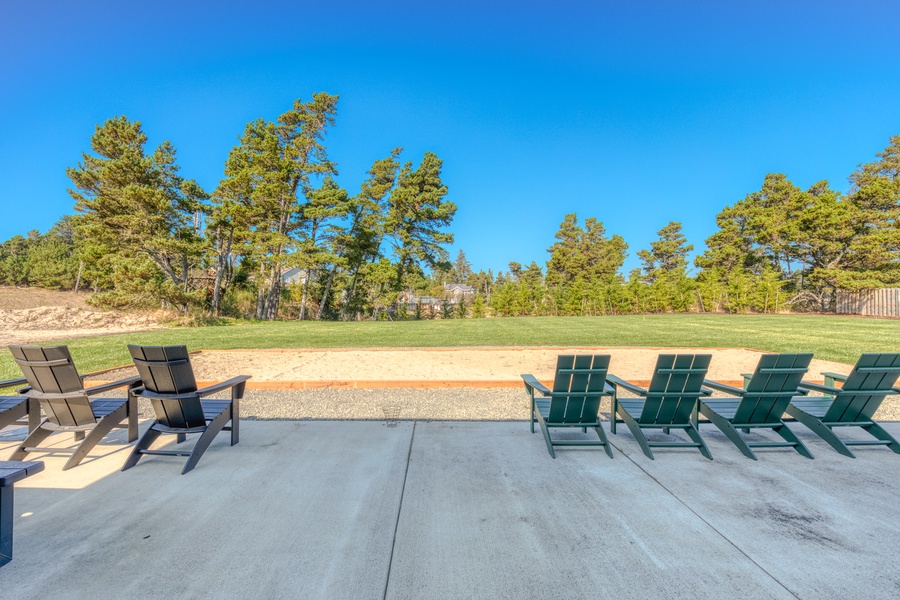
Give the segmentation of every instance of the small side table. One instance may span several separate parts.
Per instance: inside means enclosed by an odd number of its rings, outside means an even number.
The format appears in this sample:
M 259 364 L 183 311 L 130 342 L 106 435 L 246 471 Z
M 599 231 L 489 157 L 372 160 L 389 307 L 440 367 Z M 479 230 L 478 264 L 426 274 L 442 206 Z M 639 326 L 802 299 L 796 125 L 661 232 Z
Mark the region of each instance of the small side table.
M 11 561 L 12 557 L 13 537 L 13 502 L 14 484 L 19 481 L 44 470 L 44 463 L 37 461 L 24 462 L 20 461 L 0 461 L 0 567 Z

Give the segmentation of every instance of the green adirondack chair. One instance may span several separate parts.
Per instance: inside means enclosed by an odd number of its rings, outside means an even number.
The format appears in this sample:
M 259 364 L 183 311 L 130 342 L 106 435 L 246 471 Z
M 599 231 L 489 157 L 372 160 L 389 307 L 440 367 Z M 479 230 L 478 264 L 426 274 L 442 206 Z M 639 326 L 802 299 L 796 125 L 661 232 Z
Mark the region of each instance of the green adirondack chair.
M 848 376 L 832 373 L 821 373 L 826 377 L 825 386 L 803 381 L 799 387 L 804 390 L 822 392 L 825 397 L 806 397 L 793 399 L 786 409 L 786 413 L 808 427 L 841 454 L 855 458 L 848 446 L 886 445 L 896 453 L 900 454 L 900 442 L 871 419 L 886 396 L 900 393 L 894 386 L 900 376 L 900 353 L 872 353 L 862 355 Z M 844 427 L 858 426 L 873 435 L 877 440 L 851 441 L 840 440 L 833 430 L 836 427 Z M 835 388 L 835 381 L 844 381 L 841 388 Z
M 531 400 L 531 433 L 535 431 L 534 424 L 539 422 L 550 456 L 556 458 L 553 446 L 603 446 L 609 457 L 613 457 L 612 450 L 600 421 L 599 410 L 601 397 L 613 395 L 613 389 L 606 383 L 610 355 L 559 355 L 552 391 L 530 374 L 522 374 L 526 392 Z M 590 426 L 597 434 L 600 441 L 580 440 L 551 440 L 549 428 L 580 427 L 585 433 Z
M 802 455 L 812 459 L 813 455 L 785 424 L 782 419 L 785 411 L 792 398 L 796 396 L 805 395 L 798 387 L 810 364 L 812 353 L 796 354 L 771 354 L 762 356 L 754 372 L 745 376 L 744 390 L 707 380 L 703 381 L 706 387 L 729 394 L 730 398 L 699 398 L 699 412 L 706 417 L 717 427 L 749 458 L 758 459 L 752 449 L 756 447 L 793 447 Z M 754 428 L 770 429 L 784 438 L 785 442 L 749 442 L 743 439 L 737 429 L 747 432 Z
M 647 456 L 653 460 L 652 447 L 697 447 L 706 458 L 712 460 L 712 456 L 700 435 L 695 423 L 697 402 L 700 396 L 709 395 L 712 391 L 703 389 L 703 383 L 711 358 L 710 354 L 660 354 L 649 388 L 644 389 L 612 375 L 606 377 L 616 392 L 612 399 L 611 430 L 615 435 L 617 422 L 625 422 Z M 667 433 L 672 429 L 683 429 L 693 441 L 659 442 L 650 442 L 643 433 L 643 429 L 661 429 Z M 640 399 L 618 398 L 618 388 L 623 388 L 641 397 Z

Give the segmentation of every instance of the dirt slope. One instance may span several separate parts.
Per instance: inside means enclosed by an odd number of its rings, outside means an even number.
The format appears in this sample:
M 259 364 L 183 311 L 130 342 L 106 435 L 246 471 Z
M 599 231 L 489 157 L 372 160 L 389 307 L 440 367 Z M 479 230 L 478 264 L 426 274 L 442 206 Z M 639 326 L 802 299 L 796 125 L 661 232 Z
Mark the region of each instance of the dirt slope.
M 19 343 L 33 343 L 78 337 L 162 328 L 163 326 L 155 316 L 151 315 L 99 310 L 90 306 L 85 302 L 91 295 L 86 293 L 61 292 L 34 288 L 17 288 L 0 286 L 0 345 Z

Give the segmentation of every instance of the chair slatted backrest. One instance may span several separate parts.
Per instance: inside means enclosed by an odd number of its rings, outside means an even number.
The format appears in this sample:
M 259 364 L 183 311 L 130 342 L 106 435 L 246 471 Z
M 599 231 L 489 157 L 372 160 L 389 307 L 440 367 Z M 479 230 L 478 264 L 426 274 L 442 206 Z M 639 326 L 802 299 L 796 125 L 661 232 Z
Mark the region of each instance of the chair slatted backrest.
M 892 393 L 892 389 L 900 375 L 900 353 L 871 353 L 862 355 L 845 381 L 841 390 L 823 418 L 824 422 L 859 422 L 870 421 L 887 394 Z
M 807 372 L 813 356 L 812 352 L 795 354 L 768 354 L 761 357 L 751 378 L 745 386 L 745 392 L 731 422 L 741 424 L 762 424 L 777 423 L 781 420 L 788 405 L 793 397 L 799 395 L 798 386 Z
M 611 355 L 559 355 L 552 391 L 553 392 L 547 421 L 551 423 L 582 424 L 597 424 L 600 400 L 605 388 L 606 378 Z
M 706 376 L 711 358 L 710 354 L 660 354 L 658 359 L 639 420 L 639 424 L 680 425 L 689 423 L 701 391 L 703 380 Z
M 96 420 L 88 398 L 84 391 L 83 384 L 67 347 L 63 346 L 42 347 L 13 345 L 9 347 L 14 359 L 19 366 L 33 391 L 39 394 L 51 394 L 61 396 L 57 398 L 39 398 L 40 403 L 50 422 L 60 426 L 82 426 L 95 424 Z
M 130 352 L 145 389 L 155 394 L 166 395 L 176 395 L 193 394 L 198 389 L 186 346 L 145 346 L 129 345 Z M 185 428 L 202 427 L 206 424 L 199 395 L 189 395 L 181 398 L 150 398 L 156 417 L 162 425 L 176 428 Z

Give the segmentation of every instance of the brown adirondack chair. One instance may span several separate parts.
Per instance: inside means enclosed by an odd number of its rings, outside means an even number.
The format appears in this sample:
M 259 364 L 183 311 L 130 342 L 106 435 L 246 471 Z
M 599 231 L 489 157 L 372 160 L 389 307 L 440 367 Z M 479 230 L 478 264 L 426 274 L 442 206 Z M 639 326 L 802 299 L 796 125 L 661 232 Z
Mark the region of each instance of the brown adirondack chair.
M 822 397 L 806 397 L 794 398 L 786 409 L 786 413 L 809 428 L 840 453 L 851 458 L 856 458 L 848 446 L 886 445 L 894 452 L 900 454 L 900 442 L 873 420 L 873 416 L 887 395 L 897 395 L 900 391 L 894 387 L 900 375 L 900 353 L 871 353 L 862 355 L 848 376 L 824 372 L 826 386 L 802 381 L 799 385 L 800 389 L 824 393 Z M 835 432 L 836 427 L 860 427 L 877 439 L 871 440 L 848 441 L 840 439 Z M 841 388 L 835 387 L 835 381 L 844 381 Z
M 528 374 L 522 375 L 526 391 L 531 400 L 531 433 L 535 432 L 534 423 L 539 422 L 550 456 L 556 458 L 553 446 L 603 446 L 609 457 L 613 457 L 612 450 L 599 419 L 599 404 L 602 396 L 612 396 L 613 389 L 606 383 L 607 371 L 610 359 L 610 355 L 559 355 L 552 391 Z M 580 427 L 585 433 L 590 426 L 597 433 L 599 440 L 552 440 L 548 429 L 560 427 Z
M 128 442 L 136 441 L 138 432 L 137 402 L 132 390 L 139 382 L 139 378 L 134 377 L 86 389 L 66 346 L 39 347 L 9 346 L 11 353 L 25 376 L 29 387 L 23 394 L 30 399 L 38 401 L 46 416 L 13 453 L 11 461 L 22 461 L 31 452 L 72 452 L 72 457 L 64 464 L 63 471 L 77 466 L 97 444 L 114 428 L 128 428 Z M 73 450 L 37 447 L 47 437 L 58 432 L 72 432 L 80 444 Z M 90 400 L 90 396 L 119 388 L 128 388 L 128 396 L 124 398 Z
M 156 419 L 138 442 L 122 469 L 126 470 L 137 464 L 142 455 L 169 455 L 189 457 L 183 469 L 182 475 L 192 470 L 217 434 L 222 430 L 231 431 L 231 446 L 239 442 L 239 403 L 243 396 L 248 376 L 239 376 L 209 387 L 198 389 L 186 346 L 128 346 L 143 385 L 134 392 L 140 397 L 149 399 L 153 407 Z M 191 450 L 150 450 L 152 443 L 162 434 L 176 435 L 178 443 L 184 441 L 187 434 L 201 434 L 199 439 Z M 201 400 L 205 396 L 231 389 L 231 400 Z

